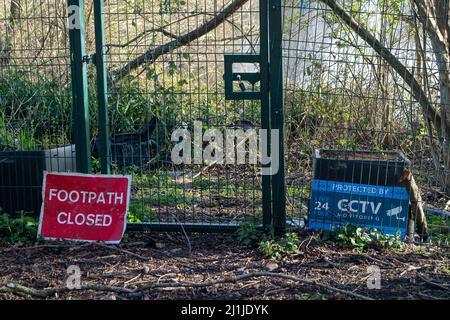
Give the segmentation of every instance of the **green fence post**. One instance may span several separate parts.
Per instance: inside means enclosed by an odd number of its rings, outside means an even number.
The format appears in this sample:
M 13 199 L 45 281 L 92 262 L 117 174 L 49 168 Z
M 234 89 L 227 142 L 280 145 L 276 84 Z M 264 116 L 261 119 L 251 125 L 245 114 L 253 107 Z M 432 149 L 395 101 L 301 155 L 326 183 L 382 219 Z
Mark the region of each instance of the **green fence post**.
M 94 0 L 94 12 L 95 34 L 95 40 L 96 50 L 95 61 L 97 73 L 97 90 L 99 126 L 99 148 L 101 171 L 104 174 L 110 174 L 110 146 L 108 122 L 108 110 L 107 87 L 107 72 L 105 62 L 105 43 L 104 20 L 104 5 L 103 0 Z
M 269 82 L 269 66 L 268 62 L 269 56 L 268 21 L 267 0 L 260 0 L 260 60 L 260 73 L 261 111 L 261 129 L 266 129 L 268 133 L 270 133 L 270 103 Z M 262 198 L 263 220 L 263 226 L 267 229 L 272 223 L 271 200 L 271 175 L 262 175 Z M 270 143 L 268 143 L 268 155 L 270 152 Z M 270 140 L 270 134 L 267 135 Z
M 71 58 L 72 88 L 73 99 L 72 106 L 72 116 L 73 114 L 72 129 L 76 152 L 76 163 L 77 171 L 81 173 L 89 173 L 91 169 L 90 152 L 89 114 L 88 103 L 88 88 L 85 46 L 85 36 L 83 0 L 68 0 L 68 7 L 69 31 Z
M 270 50 L 269 54 L 270 86 L 271 125 L 271 130 L 279 130 L 279 170 L 272 177 L 272 211 L 274 230 L 277 235 L 283 235 L 285 231 L 286 218 L 285 179 L 284 138 L 284 113 L 283 90 L 283 75 L 282 52 L 282 13 L 281 0 L 269 0 L 269 46 Z

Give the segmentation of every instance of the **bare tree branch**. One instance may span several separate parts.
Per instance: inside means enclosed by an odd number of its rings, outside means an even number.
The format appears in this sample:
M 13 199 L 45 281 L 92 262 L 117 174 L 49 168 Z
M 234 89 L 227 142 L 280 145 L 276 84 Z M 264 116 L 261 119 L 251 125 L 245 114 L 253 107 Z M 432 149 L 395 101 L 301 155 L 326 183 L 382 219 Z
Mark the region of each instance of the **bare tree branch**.
M 448 45 L 449 36 L 447 32 L 448 22 L 448 1 L 415 0 L 413 1 L 417 10 L 416 16 L 423 26 L 430 38 L 433 51 L 436 59 L 436 63 L 438 67 L 439 82 L 441 124 L 444 129 L 439 132 L 440 136 L 440 142 L 444 167 L 444 177 L 447 172 L 446 185 L 447 191 L 450 192 L 450 156 L 449 152 L 450 146 L 450 136 L 448 122 L 450 122 L 450 48 Z
M 424 116 L 431 121 L 437 130 L 437 131 L 441 132 L 442 128 L 441 117 L 439 113 L 434 108 L 420 85 L 409 70 L 377 39 L 364 27 L 357 22 L 350 14 L 348 14 L 344 8 L 334 0 L 320 0 L 324 3 L 329 6 L 338 17 L 349 27 L 355 32 L 382 57 L 386 60 L 389 64 L 402 78 L 411 88 L 414 98 L 420 103 Z M 447 133 L 450 134 L 450 119 L 446 120 Z
M 280 278 L 311 286 L 316 286 L 322 289 L 335 292 L 361 300 L 373 300 L 372 298 L 355 292 L 342 289 L 315 281 L 292 275 L 279 273 L 265 272 L 255 272 L 253 273 L 229 276 L 217 279 L 201 282 L 178 282 L 160 283 L 153 281 L 144 284 L 133 289 L 114 286 L 110 286 L 99 284 L 89 284 L 80 286 L 78 291 L 82 290 L 105 291 L 126 294 L 133 294 L 147 290 L 167 288 L 200 288 L 213 286 L 221 284 L 238 282 L 256 278 L 265 277 Z M 14 283 L 10 283 L 5 286 L 0 286 L 0 292 L 8 293 L 21 294 L 42 298 L 46 298 L 58 293 L 70 292 L 74 290 L 67 287 L 55 287 L 44 289 L 37 289 L 28 287 Z
M 226 7 L 218 14 L 213 18 L 196 29 L 183 35 L 179 36 L 175 39 L 169 42 L 147 51 L 117 70 L 112 71 L 112 76 L 115 80 L 119 80 L 129 74 L 143 64 L 153 62 L 162 55 L 168 53 L 197 39 L 214 29 L 221 24 L 231 15 L 244 5 L 249 0 L 235 0 Z

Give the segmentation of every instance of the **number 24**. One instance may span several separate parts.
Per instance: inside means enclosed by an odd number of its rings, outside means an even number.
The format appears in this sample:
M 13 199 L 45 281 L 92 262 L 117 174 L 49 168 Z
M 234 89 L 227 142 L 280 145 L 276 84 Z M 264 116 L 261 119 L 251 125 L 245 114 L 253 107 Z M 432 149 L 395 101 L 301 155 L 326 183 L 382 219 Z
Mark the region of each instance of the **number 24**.
M 322 203 L 320 201 L 316 201 L 315 204 L 315 208 L 313 209 L 318 210 L 323 210 L 328 211 L 329 207 L 328 202 Z

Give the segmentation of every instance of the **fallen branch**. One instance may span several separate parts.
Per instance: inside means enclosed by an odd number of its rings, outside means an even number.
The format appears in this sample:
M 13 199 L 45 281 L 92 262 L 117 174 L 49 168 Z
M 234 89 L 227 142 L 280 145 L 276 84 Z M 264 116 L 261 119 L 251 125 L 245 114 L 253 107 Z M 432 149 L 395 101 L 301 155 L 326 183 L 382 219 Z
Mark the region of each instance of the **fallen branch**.
M 450 288 L 445 286 L 441 284 L 430 280 L 420 275 L 419 274 L 419 278 L 430 285 L 443 290 L 450 291 Z
M 391 262 L 383 261 L 371 256 L 367 254 L 355 253 L 348 253 L 348 255 L 356 257 L 361 259 L 365 259 L 370 260 L 377 263 L 388 267 L 392 267 L 393 265 Z
M 427 300 L 445 300 L 447 299 L 441 298 L 440 298 L 419 292 L 416 294 L 418 295 L 424 299 Z
M 130 255 L 137 258 L 147 261 L 151 258 L 144 256 L 143 256 L 125 249 L 119 248 L 114 246 L 102 244 L 103 243 L 94 243 L 98 246 L 111 250 L 121 252 L 125 254 Z
M 72 289 L 66 286 L 62 287 L 57 287 L 42 289 L 37 289 L 29 287 L 14 283 L 9 283 L 9 284 L 0 288 L 0 292 L 7 293 L 11 293 L 20 295 L 24 295 L 41 298 L 46 298 L 54 295 L 58 293 L 62 293 L 72 291 L 82 291 L 86 290 L 101 291 L 113 292 L 118 293 L 135 293 L 134 289 L 129 289 L 121 287 L 114 286 L 110 286 L 98 284 L 93 284 L 81 285 L 80 287 Z
M 135 294 L 145 290 L 169 288 L 200 288 L 213 286 L 226 283 L 233 283 L 259 277 L 265 277 L 280 278 L 289 280 L 312 286 L 317 286 L 323 289 L 339 293 L 359 299 L 366 300 L 373 300 L 372 298 L 354 292 L 341 289 L 312 280 L 305 279 L 300 277 L 286 274 L 266 272 L 257 272 L 234 276 L 230 276 L 208 281 L 200 282 L 186 282 L 154 283 L 156 282 L 147 283 L 133 289 L 129 289 L 121 287 L 94 284 L 82 285 L 76 289 L 71 289 L 67 287 L 58 287 L 43 289 L 36 289 L 13 283 L 10 283 L 6 286 L 0 287 L 0 292 L 7 292 L 21 295 L 25 294 L 31 296 L 41 298 L 47 298 L 57 293 L 61 293 L 73 291 L 91 290 L 96 291 L 106 291 L 125 294 Z
M 185 287 L 198 288 L 212 286 L 220 284 L 228 283 L 232 283 L 249 279 L 253 278 L 264 277 L 270 277 L 281 278 L 313 286 L 317 286 L 327 290 L 336 292 L 364 300 L 373 300 L 372 298 L 349 291 L 341 289 L 312 280 L 305 279 L 300 277 L 286 274 L 279 273 L 265 272 L 256 272 L 235 276 L 230 276 L 214 280 L 207 281 L 203 282 L 186 282 L 172 283 L 168 284 L 164 283 L 157 284 L 153 283 L 148 285 L 141 286 L 141 290 L 145 289 L 164 288 L 170 288 Z

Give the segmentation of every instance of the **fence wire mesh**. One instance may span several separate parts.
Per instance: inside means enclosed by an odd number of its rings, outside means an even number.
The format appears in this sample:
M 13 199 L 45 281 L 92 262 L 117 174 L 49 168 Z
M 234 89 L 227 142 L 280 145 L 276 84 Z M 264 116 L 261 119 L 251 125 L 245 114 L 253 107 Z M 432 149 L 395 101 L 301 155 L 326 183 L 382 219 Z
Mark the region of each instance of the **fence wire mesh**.
M 390 160 L 390 153 L 379 153 L 371 160 L 366 155 L 362 155 L 356 150 L 401 150 L 411 162 L 413 174 L 420 189 L 430 230 L 438 241 L 448 242 L 449 211 L 438 210 L 449 206 L 449 197 L 442 191 L 449 178 L 448 155 L 445 146 L 449 142 L 443 131 L 432 132 L 432 124 L 423 117 L 427 112 L 415 97 L 403 74 L 394 69 L 392 65 L 377 52 L 375 42 L 360 30 L 365 28 L 416 78 L 425 89 L 429 104 L 425 109 L 448 110 L 448 102 L 439 99 L 440 95 L 437 74 L 440 70 L 429 35 L 421 26 L 420 13 L 415 5 L 421 1 L 302 1 L 284 1 L 283 59 L 285 71 L 285 81 L 287 188 L 288 213 L 294 221 L 299 212 L 307 213 L 311 194 L 311 180 L 320 176 L 331 177 L 335 173 L 332 166 L 325 172 L 313 174 L 314 169 L 320 172 L 320 166 L 313 167 L 313 155 L 316 149 L 338 149 L 347 151 L 333 154 L 330 159 L 341 159 L 334 164 L 345 166 L 346 177 L 325 179 L 347 181 L 361 184 L 401 186 L 400 180 L 391 181 L 393 172 L 389 170 L 379 171 L 380 162 Z M 344 163 L 349 160 L 364 160 L 366 168 L 364 176 L 352 163 Z M 420 217 L 416 207 L 411 214 L 414 220 Z M 351 17 L 354 28 L 344 22 L 347 17 Z M 446 15 L 442 12 L 433 13 L 433 18 Z M 336 9 L 343 8 L 344 13 Z
M 357 150 L 399 150 L 410 160 L 413 176 L 420 189 L 430 232 L 437 241 L 447 243 L 449 236 L 449 197 L 444 188 L 449 181 L 448 140 L 444 130 L 432 131 L 437 124 L 423 115 L 429 110 L 448 110 L 439 86 L 440 62 L 430 31 L 423 28 L 420 1 L 375 0 L 334 1 L 283 0 L 277 3 L 283 10 L 282 54 L 284 79 L 286 194 L 287 226 L 302 227 L 310 207 L 311 187 L 315 177 L 313 158 L 316 149 L 346 150 L 331 156 L 342 160 L 357 159 L 368 161 L 368 176 L 375 174 L 375 181 L 359 174 L 351 166 L 345 180 L 354 183 L 380 185 L 391 179 L 390 171 L 377 171 L 379 162 L 392 160 L 387 152 L 380 152 L 375 159 L 364 157 Z M 157 0 L 105 0 L 105 27 L 112 172 L 133 174 L 132 198 L 129 215 L 130 222 L 160 224 L 197 224 L 222 228 L 238 224 L 247 217 L 262 221 L 262 178 L 256 165 L 222 165 L 211 163 L 174 165 L 171 159 L 171 134 L 177 128 L 185 128 L 193 132 L 195 120 L 201 122 L 203 132 L 209 128 L 261 128 L 262 104 L 257 100 L 225 101 L 224 77 L 224 54 L 259 54 L 261 45 L 259 0 L 183 1 Z M 21 156 L 20 151 L 55 150 L 38 157 L 65 160 L 49 162 L 53 170 L 71 170 L 73 163 L 67 149 L 53 150 L 67 145 L 72 153 L 70 58 L 67 27 L 67 4 L 63 1 L 14 1 L 0 0 L 0 160 Z M 35 203 L 39 203 L 40 191 L 39 174 L 31 183 L 25 179 L 42 169 L 34 169 L 38 155 L 29 153 L 24 157 L 33 157 L 33 163 L 17 162 L 13 170 L 0 161 L 0 205 L 3 211 L 32 211 L 32 207 L 21 206 L 33 190 L 37 192 Z M 93 170 L 98 172 L 98 131 L 96 101 L 95 66 L 88 64 L 91 141 Z M 426 110 L 409 82 L 377 49 L 362 29 L 373 35 L 385 49 L 392 53 L 418 83 L 427 98 Z M 87 53 L 95 52 L 94 12 L 92 2 L 85 2 Z M 242 72 L 259 71 L 257 64 L 242 64 L 236 67 Z M 256 84 L 240 83 L 235 90 L 251 90 Z M 347 15 L 352 18 L 351 24 L 346 23 Z M 431 18 L 441 18 L 438 11 Z
M 66 30 L 67 20 L 66 3 L 59 1 L 7 1 L 1 0 L 0 6 L 0 212 L 30 214 L 40 210 L 43 170 L 66 171 L 75 169 L 72 157 L 75 148 L 71 143 L 71 112 L 70 49 Z
M 224 99 L 224 53 L 254 53 L 259 51 L 259 14 L 257 0 L 228 2 L 192 1 L 179 2 L 171 1 L 141 2 L 109 1 L 105 8 L 105 26 L 108 68 L 112 78 L 108 95 L 114 110 L 111 114 L 112 140 L 111 150 L 113 171 L 133 173 L 133 194 L 130 215 L 134 222 L 166 223 L 237 224 L 244 217 L 261 218 L 261 178 L 257 176 L 257 167 L 248 165 L 232 166 L 216 165 L 212 162 L 199 165 L 184 164 L 174 165 L 171 160 L 171 133 L 178 128 L 188 128 L 194 134 L 194 121 L 201 123 L 202 133 L 209 128 L 250 127 L 259 128 L 260 114 L 259 102 L 251 101 L 229 102 Z

